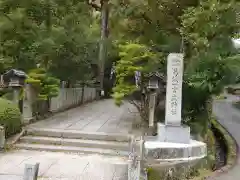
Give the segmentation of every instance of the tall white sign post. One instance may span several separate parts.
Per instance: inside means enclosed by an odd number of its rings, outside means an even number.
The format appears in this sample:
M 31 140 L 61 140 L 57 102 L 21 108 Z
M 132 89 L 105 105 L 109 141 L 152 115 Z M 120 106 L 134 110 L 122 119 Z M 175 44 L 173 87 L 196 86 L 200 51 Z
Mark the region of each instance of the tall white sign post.
M 166 99 L 165 120 L 165 124 L 158 123 L 158 140 L 161 141 L 165 142 L 182 143 L 190 143 L 190 128 L 186 126 L 182 126 L 181 123 L 182 98 L 182 90 L 183 68 L 183 54 L 177 53 L 170 53 L 167 59 L 167 80 Z
M 165 124 L 168 125 L 172 125 L 177 126 L 181 125 L 181 120 L 182 100 L 182 87 L 183 67 L 183 54 L 169 54 L 168 58 L 167 59 L 167 76 L 166 103 L 165 120 Z

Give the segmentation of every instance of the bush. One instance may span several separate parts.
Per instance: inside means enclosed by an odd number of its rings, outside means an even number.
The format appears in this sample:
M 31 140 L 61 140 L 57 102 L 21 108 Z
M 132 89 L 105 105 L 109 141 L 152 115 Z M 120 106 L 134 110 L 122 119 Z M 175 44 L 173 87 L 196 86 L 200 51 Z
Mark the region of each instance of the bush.
M 13 104 L 11 101 L 0 98 L 0 125 L 4 126 L 6 135 L 6 137 L 10 137 L 9 136 L 19 132 L 21 129 L 21 114 L 19 108 L 18 109 L 17 105 Z
M 4 89 L 0 89 L 0 97 L 4 96 L 5 94 L 13 92 L 12 91 L 12 90 L 8 88 L 2 88 Z
M 9 92 L 5 94 L 1 97 L 4 99 L 9 100 L 11 101 L 13 98 L 13 93 L 11 92 Z

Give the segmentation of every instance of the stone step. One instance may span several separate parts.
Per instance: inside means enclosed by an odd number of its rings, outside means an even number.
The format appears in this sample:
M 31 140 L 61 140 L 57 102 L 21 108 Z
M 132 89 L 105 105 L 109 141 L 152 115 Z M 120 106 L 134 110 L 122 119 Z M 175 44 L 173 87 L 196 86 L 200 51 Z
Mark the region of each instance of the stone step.
M 128 158 L 129 152 L 125 151 L 119 151 L 106 149 L 94 148 L 81 147 L 65 146 L 46 145 L 42 144 L 32 144 L 19 143 L 15 144 L 15 146 L 16 148 L 29 150 L 42 151 L 58 152 L 62 152 L 78 154 L 97 154 L 113 156 L 120 156 L 126 158 Z
M 22 143 L 35 144 L 56 145 L 68 146 L 77 147 L 84 147 L 95 148 L 108 149 L 115 150 L 128 151 L 129 149 L 129 143 L 125 142 L 107 141 L 92 140 L 76 139 L 62 138 L 50 137 L 32 136 L 25 136 L 20 138 L 20 142 Z
M 70 130 L 52 129 L 34 128 L 30 128 L 26 130 L 27 135 L 41 136 L 48 137 L 68 138 L 71 139 L 82 139 L 95 140 L 112 141 L 125 142 L 129 142 L 132 135 L 128 134 L 109 133 L 97 132 L 86 132 L 74 130 Z

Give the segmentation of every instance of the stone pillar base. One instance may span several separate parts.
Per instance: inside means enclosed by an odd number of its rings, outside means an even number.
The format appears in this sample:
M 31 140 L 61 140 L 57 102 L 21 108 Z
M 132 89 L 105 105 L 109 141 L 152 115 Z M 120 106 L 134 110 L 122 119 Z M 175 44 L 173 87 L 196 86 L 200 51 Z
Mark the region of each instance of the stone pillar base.
M 27 125 L 33 122 L 34 120 L 34 118 L 33 117 L 25 118 L 27 117 L 23 118 L 22 119 L 22 123 L 23 125 Z
M 190 132 L 190 127 L 186 126 L 177 126 L 165 125 L 161 123 L 157 123 L 158 133 L 157 137 L 158 141 L 163 142 L 176 143 L 180 143 L 189 144 L 191 139 Z

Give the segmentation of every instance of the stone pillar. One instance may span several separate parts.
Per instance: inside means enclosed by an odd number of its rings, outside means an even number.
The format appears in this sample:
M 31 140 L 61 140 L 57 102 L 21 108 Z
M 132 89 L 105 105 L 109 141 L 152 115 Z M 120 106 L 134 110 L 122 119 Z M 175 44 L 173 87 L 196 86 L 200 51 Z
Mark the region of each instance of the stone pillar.
M 181 121 L 182 101 L 182 86 L 183 66 L 183 55 L 181 54 L 171 54 L 168 56 L 167 63 L 167 80 L 166 99 L 166 105 L 165 124 L 168 125 L 172 125 L 177 126 L 181 125 Z
M 25 166 L 23 180 L 37 180 L 38 176 L 39 167 L 39 163 L 37 163 L 33 165 L 27 164 Z
M 156 98 L 157 94 L 156 93 L 152 93 L 151 95 L 150 93 L 149 104 L 149 127 L 154 127 L 154 122 L 155 110 Z
M 12 101 L 18 105 L 19 101 L 20 89 L 19 87 L 13 87 L 13 100 Z
M 167 59 L 167 87 L 166 96 L 165 121 L 165 125 L 163 124 L 158 123 L 158 137 L 159 141 L 167 142 L 180 143 L 190 143 L 190 128 L 186 126 L 184 128 L 181 123 L 182 99 L 182 88 L 183 66 L 183 54 L 175 53 L 170 53 Z
M 140 163 L 137 152 L 136 140 L 133 136 L 131 139 L 130 148 L 129 160 L 128 169 L 128 180 L 140 180 L 140 174 L 141 172 Z
M 30 122 L 33 118 L 32 104 L 33 102 L 33 93 L 32 88 L 30 84 L 25 84 L 24 91 L 23 107 L 23 124 L 26 124 Z
M 128 180 L 147 180 L 147 176 L 145 167 L 145 159 L 144 140 L 142 135 L 140 141 L 136 141 L 136 139 L 131 138 L 130 151 L 128 168 Z M 139 150 L 136 149 L 139 148 Z
M 0 150 L 4 148 L 5 146 L 5 131 L 3 126 L 0 126 Z

